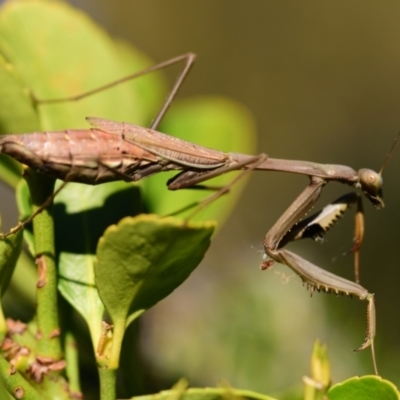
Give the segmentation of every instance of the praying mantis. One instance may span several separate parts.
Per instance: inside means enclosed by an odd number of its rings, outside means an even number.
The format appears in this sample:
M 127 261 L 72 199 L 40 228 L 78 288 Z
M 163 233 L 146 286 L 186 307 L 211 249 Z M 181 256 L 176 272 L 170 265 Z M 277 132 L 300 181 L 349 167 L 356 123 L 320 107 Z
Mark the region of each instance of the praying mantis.
M 377 209 L 384 206 L 382 195 L 382 178 L 383 166 L 379 173 L 369 169 L 362 169 L 357 172 L 350 167 L 332 164 L 321 164 L 305 161 L 275 159 L 263 154 L 255 156 L 237 153 L 228 153 L 208 148 L 167 135 L 155 130 L 175 97 L 196 58 L 194 54 L 188 53 L 139 72 L 116 82 L 72 98 L 76 100 L 125 81 L 182 61 L 185 65 L 161 110 L 149 128 L 94 117 L 86 118 L 93 128 L 86 129 L 31 133 L 18 135 L 6 135 L 0 138 L 0 152 L 9 156 L 39 172 L 64 180 L 64 184 L 60 186 L 37 211 L 6 234 L 0 235 L 3 239 L 22 228 L 51 203 L 58 192 L 70 181 L 93 185 L 117 180 L 136 181 L 164 171 L 180 171 L 166 183 L 169 190 L 197 187 L 207 180 L 234 170 L 243 171 L 226 186 L 218 189 L 200 205 L 202 207 L 228 191 L 235 182 L 250 171 L 257 170 L 295 173 L 310 176 L 310 183 L 283 214 L 265 236 L 263 243 L 265 255 L 261 268 L 266 270 L 275 262 L 285 264 L 299 276 L 311 291 L 318 290 L 357 297 L 368 302 L 367 315 L 367 332 L 365 340 L 358 350 L 371 347 L 374 369 L 378 375 L 374 347 L 376 324 L 374 296 L 358 283 L 358 256 L 364 232 L 363 212 L 360 194 L 352 193 L 343 196 L 317 213 L 303 220 L 302 219 L 317 201 L 324 186 L 333 180 L 358 188 Z M 288 242 L 308 237 L 318 241 L 351 205 L 356 203 L 355 243 L 352 249 L 355 255 L 356 282 L 350 281 L 322 269 L 290 251 L 283 249 Z M 385 161 L 384 166 L 392 153 L 395 143 Z M 66 101 L 58 99 L 45 102 Z

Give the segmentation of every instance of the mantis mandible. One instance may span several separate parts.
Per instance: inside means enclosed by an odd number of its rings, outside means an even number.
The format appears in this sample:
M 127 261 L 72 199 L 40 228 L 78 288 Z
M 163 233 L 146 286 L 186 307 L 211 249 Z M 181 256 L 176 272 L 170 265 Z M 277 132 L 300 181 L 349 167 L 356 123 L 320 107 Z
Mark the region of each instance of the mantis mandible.
M 275 261 L 286 265 L 299 275 L 310 291 L 318 290 L 356 296 L 368 302 L 367 321 L 367 335 L 359 350 L 371 347 L 374 369 L 377 374 L 374 346 L 375 328 L 375 316 L 374 295 L 358 284 L 328 272 L 282 247 L 291 241 L 308 237 L 318 241 L 322 236 L 353 203 L 357 204 L 356 215 L 355 243 L 352 249 L 355 255 L 356 282 L 358 279 L 358 256 L 363 236 L 364 227 L 361 195 L 354 193 L 346 194 L 319 212 L 301 222 L 301 218 L 316 204 L 324 185 L 331 181 L 341 182 L 360 189 L 376 208 L 384 207 L 382 195 L 382 178 L 383 166 L 379 173 L 369 169 L 361 169 L 357 172 L 348 166 L 269 158 L 264 154 L 254 156 L 237 153 L 228 153 L 200 146 L 156 131 L 156 127 L 167 110 L 195 59 L 192 53 L 165 62 L 118 81 L 122 82 L 182 60 L 186 60 L 185 68 L 178 78 L 163 107 L 150 128 L 98 118 L 87 118 L 93 129 L 76 130 L 3 136 L 0 140 L 0 151 L 41 172 L 66 181 L 32 216 L 1 237 L 3 238 L 23 227 L 48 205 L 67 182 L 79 182 L 92 185 L 116 180 L 137 181 L 148 176 L 164 171 L 176 170 L 181 171 L 167 182 L 168 189 L 173 190 L 194 187 L 207 180 L 233 170 L 244 170 L 233 181 L 205 200 L 203 206 L 228 191 L 231 186 L 246 173 L 252 170 L 289 172 L 310 176 L 311 182 L 278 220 L 266 235 L 263 241 L 266 259 L 262 265 L 262 270 L 270 267 Z M 74 98 L 78 99 L 111 86 L 111 84 Z M 384 165 L 393 151 L 393 146 Z

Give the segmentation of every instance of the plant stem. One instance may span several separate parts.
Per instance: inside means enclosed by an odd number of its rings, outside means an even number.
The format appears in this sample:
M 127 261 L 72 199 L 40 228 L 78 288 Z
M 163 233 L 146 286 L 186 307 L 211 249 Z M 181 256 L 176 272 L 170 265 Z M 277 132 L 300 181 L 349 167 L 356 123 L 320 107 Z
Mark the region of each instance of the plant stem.
M 71 332 L 67 332 L 65 336 L 65 358 L 67 363 L 66 370 L 66 374 L 68 378 L 69 386 L 69 390 L 74 393 L 80 393 L 81 391 L 79 377 L 79 365 L 77 344 L 74 336 Z
M 16 398 L 21 398 L 28 400 L 42 400 L 43 396 L 38 393 L 21 375 L 17 370 L 11 374 L 10 371 L 10 366 L 8 362 L 0 355 L 0 379 L 3 383 L 9 393 L 13 395 Z
M 104 353 L 105 349 L 99 346 L 97 356 L 97 360 L 100 382 L 100 400 L 114 400 L 116 395 L 116 374 L 118 370 L 122 341 L 125 333 L 126 319 L 122 318 L 114 325 L 112 337 L 111 350 L 109 357 Z
M 123 338 L 125 333 L 126 325 L 126 319 L 121 319 L 115 322 L 113 331 L 111 352 L 108 364 L 109 369 L 118 369 L 119 366 L 120 356 L 122 345 Z
M 115 400 L 116 396 L 116 375 L 117 371 L 116 369 L 112 369 L 101 367 L 98 368 L 99 373 L 100 383 L 100 400 Z
M 51 358 L 55 361 L 61 359 L 62 353 L 59 335 L 60 331 L 58 318 L 57 295 L 57 271 L 55 261 L 54 232 L 54 224 L 51 206 L 46 208 L 34 218 L 33 223 L 35 246 L 35 261 L 38 267 L 37 298 L 37 319 L 39 343 L 38 348 L 38 355 Z M 37 173 L 29 169 L 25 177 L 28 184 L 31 196 L 33 212 L 44 203 L 54 190 L 54 179 L 45 176 Z

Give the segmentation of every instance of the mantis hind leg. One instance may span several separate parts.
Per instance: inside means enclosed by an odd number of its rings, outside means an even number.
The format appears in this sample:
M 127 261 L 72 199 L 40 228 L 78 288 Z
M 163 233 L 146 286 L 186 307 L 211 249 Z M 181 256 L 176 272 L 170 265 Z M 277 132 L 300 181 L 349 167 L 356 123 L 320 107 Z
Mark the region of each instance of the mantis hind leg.
M 156 129 L 175 98 L 179 90 L 188 74 L 196 59 L 196 55 L 193 53 L 188 53 L 175 57 L 144 69 L 109 83 L 83 93 L 73 96 L 63 98 L 49 99 L 39 99 L 31 92 L 31 96 L 35 103 L 39 105 L 46 104 L 59 103 L 77 101 L 108 89 L 123 83 L 148 74 L 160 70 L 164 69 L 172 65 L 174 65 L 183 61 L 184 65 L 165 101 L 157 115 L 150 126 L 151 129 Z
M 202 185 L 198 185 L 198 184 L 231 171 L 243 170 L 226 185 L 222 187 L 205 186 L 205 190 L 213 190 L 215 193 L 199 201 L 193 203 L 179 210 L 168 215 L 171 216 L 192 208 L 196 208 L 193 213 L 191 213 L 187 219 L 191 218 L 200 211 L 223 195 L 229 192 L 233 185 L 245 176 L 250 172 L 257 168 L 257 166 L 267 159 L 267 154 L 261 154 L 256 156 L 250 157 L 247 160 L 239 162 L 234 162 L 230 164 L 210 171 L 201 172 L 191 171 L 193 170 L 184 171 L 169 180 L 167 184 L 169 190 L 189 189 L 193 188 L 198 189 L 203 189 Z

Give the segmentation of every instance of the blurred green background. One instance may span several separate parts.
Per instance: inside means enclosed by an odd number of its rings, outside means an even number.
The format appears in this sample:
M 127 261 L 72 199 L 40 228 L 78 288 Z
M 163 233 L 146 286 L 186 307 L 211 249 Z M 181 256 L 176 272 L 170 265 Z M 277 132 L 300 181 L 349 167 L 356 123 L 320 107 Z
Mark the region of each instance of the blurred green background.
M 157 62 L 190 51 L 198 53 L 198 60 L 179 96 L 219 94 L 231 97 L 245 104 L 255 114 L 259 135 L 259 151 L 277 157 L 379 169 L 400 127 L 400 2 L 330 1 L 251 1 L 123 0 L 81 1 L 70 2 L 87 12 L 112 34 L 133 43 Z M 182 287 L 147 313 L 142 322 L 143 351 L 156 374 L 161 380 L 172 381 L 181 376 L 188 377 L 192 385 L 214 385 L 223 379 L 233 386 L 269 393 L 300 383 L 301 377 L 309 372 L 309 357 L 314 339 L 318 338 L 327 343 L 331 356 L 334 382 L 350 376 L 373 372 L 369 350 L 359 353 L 350 352 L 361 344 L 364 338 L 366 303 L 353 299 L 316 294 L 312 299 L 291 271 L 276 264 L 271 271 L 261 272 L 262 240 L 266 232 L 308 182 L 307 178 L 288 174 L 255 172 L 233 214 L 218 233 L 204 262 Z M 376 212 L 370 204 L 365 204 L 366 234 L 361 257 L 361 284 L 376 295 L 378 327 L 376 345 L 378 366 L 382 375 L 400 385 L 400 267 L 400 199 L 398 172 L 400 168 L 400 149 L 397 149 L 384 174 L 385 209 Z M 352 279 L 352 258 L 341 255 L 351 247 L 353 218 L 351 213 L 328 236 L 323 246 L 307 241 L 290 245 L 291 249 L 324 268 Z M 345 193 L 349 188 L 336 183 L 326 187 L 319 205 L 324 205 Z M 194 142 L 202 144 L 202 137 L 193 137 Z M 4 195 L 14 201 L 8 190 Z

